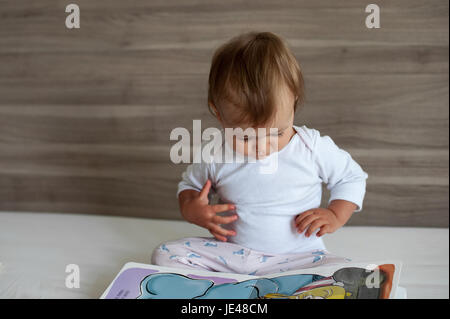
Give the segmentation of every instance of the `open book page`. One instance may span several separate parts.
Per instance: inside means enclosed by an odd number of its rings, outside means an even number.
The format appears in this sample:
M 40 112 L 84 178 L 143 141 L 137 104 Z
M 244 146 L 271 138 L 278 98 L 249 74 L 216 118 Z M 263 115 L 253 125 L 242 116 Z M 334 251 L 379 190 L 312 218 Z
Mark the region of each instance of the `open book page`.
M 254 276 L 165 267 L 134 263 L 127 263 L 122 269 L 101 297 L 105 299 L 218 299 L 280 299 L 305 299 L 309 298 L 328 299 L 367 299 L 392 298 L 395 294 L 400 273 L 401 263 L 397 262 L 375 262 L 370 263 L 362 263 L 330 264 L 313 268 L 292 271 L 258 277 Z
M 254 276 L 235 274 L 210 272 L 206 271 L 165 267 L 131 262 L 124 265 L 117 276 L 102 295 L 101 299 L 146 299 L 150 298 L 161 299 L 187 299 L 226 298 L 251 299 L 254 292 L 252 285 L 247 288 L 240 287 L 239 283 L 252 279 L 255 283 L 258 278 Z M 217 286 L 222 288 L 217 291 Z M 228 286 L 228 289 L 223 289 Z
M 383 261 L 377 262 L 352 262 L 344 264 L 329 264 L 313 268 L 290 271 L 276 274 L 268 275 L 264 277 L 278 284 L 278 292 L 265 294 L 263 298 L 308 299 L 385 299 L 394 298 L 398 285 L 401 268 L 401 262 Z

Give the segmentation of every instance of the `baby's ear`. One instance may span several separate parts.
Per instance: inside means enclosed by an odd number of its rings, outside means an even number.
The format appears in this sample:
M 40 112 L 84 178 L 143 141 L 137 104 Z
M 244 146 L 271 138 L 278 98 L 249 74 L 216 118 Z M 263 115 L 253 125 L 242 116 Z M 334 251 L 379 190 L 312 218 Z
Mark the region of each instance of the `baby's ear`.
M 221 119 L 219 111 L 217 109 L 214 104 L 210 102 L 209 105 L 210 110 L 213 112 L 217 119 L 221 122 Z

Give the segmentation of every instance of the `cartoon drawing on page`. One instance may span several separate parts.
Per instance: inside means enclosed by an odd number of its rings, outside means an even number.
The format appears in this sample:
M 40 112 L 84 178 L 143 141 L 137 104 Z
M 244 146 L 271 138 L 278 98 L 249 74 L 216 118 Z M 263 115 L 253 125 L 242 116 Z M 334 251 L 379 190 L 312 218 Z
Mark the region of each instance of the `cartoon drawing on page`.
M 354 265 L 319 267 L 292 271 L 260 277 L 245 275 L 208 272 L 129 263 L 124 268 L 101 297 L 107 299 L 243 299 L 379 299 L 392 298 L 394 290 L 397 285 L 400 266 L 396 263 L 388 263 L 378 264 L 373 270 L 361 265 Z

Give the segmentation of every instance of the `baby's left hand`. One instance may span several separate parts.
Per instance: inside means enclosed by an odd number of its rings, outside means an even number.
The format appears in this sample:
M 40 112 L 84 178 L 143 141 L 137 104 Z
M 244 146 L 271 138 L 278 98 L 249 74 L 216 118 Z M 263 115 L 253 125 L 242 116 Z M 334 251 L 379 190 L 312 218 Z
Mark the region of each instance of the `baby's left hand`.
M 295 219 L 295 223 L 299 233 L 303 233 L 308 227 L 308 229 L 305 234 L 306 238 L 307 237 L 311 236 L 316 230 L 320 228 L 320 231 L 316 234 L 317 238 L 327 233 L 332 233 L 342 226 L 339 221 L 335 213 L 329 209 L 323 208 L 316 208 L 314 209 L 308 210 L 298 215 Z

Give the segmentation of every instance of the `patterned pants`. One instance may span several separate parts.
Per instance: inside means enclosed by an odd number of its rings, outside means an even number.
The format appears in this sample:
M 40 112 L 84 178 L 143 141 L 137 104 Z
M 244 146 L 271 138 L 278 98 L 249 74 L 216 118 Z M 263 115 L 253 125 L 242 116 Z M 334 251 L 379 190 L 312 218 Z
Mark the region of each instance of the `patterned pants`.
M 291 254 L 269 254 L 253 250 L 237 244 L 226 242 L 222 242 L 212 237 L 189 237 L 163 243 L 154 250 L 152 255 L 151 264 L 177 268 L 182 268 L 199 269 L 208 271 L 234 273 L 253 275 L 261 275 L 284 272 L 285 271 L 313 267 L 326 264 L 350 262 L 350 259 L 333 255 L 325 250 L 315 250 L 303 253 Z

